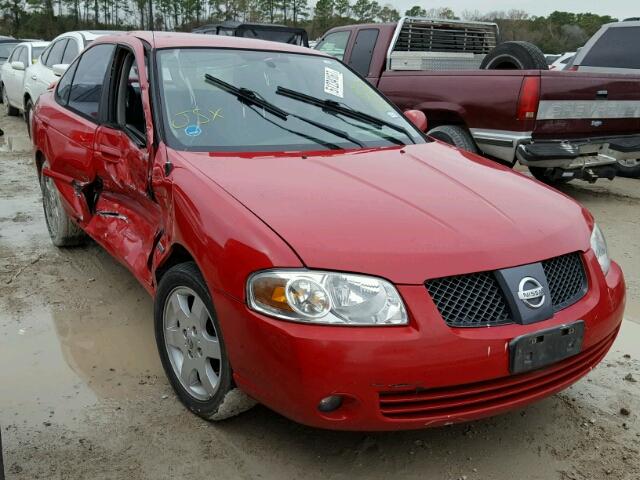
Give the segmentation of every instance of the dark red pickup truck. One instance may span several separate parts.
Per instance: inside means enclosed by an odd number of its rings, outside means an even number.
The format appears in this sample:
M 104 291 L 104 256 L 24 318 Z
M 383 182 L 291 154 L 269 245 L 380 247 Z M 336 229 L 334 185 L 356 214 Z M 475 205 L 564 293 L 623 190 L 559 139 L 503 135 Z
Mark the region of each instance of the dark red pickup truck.
M 418 109 L 426 113 L 429 123 L 429 134 L 454 145 L 512 165 L 517 161 L 528 166 L 534 176 L 551 184 L 577 178 L 593 181 L 599 177 L 614 178 L 617 163 L 640 158 L 640 77 L 633 75 L 548 71 L 545 66 L 538 69 L 508 69 L 509 65 L 496 64 L 501 45 L 497 46 L 497 27 L 493 24 L 474 22 L 442 22 L 404 17 L 399 23 L 344 26 L 329 30 L 315 48 L 340 58 L 374 85 L 402 109 Z M 490 54 L 494 60 L 494 69 L 480 69 Z

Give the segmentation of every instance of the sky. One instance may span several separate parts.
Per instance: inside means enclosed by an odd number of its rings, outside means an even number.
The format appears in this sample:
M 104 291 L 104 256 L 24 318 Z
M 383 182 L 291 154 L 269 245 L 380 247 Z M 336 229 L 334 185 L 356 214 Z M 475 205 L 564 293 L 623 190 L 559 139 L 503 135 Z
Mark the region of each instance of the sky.
M 438 0 L 434 1 L 416 0 L 377 0 L 382 5 L 389 3 L 402 13 L 413 5 L 419 5 L 426 9 L 446 6 L 452 8 L 458 15 L 465 10 L 478 10 L 482 13 L 499 10 L 520 9 L 537 16 L 546 16 L 554 10 L 576 12 L 574 13 L 589 12 L 604 15 L 609 15 L 622 20 L 629 17 L 640 16 L 640 0 L 486 0 L 482 2 L 477 0 Z

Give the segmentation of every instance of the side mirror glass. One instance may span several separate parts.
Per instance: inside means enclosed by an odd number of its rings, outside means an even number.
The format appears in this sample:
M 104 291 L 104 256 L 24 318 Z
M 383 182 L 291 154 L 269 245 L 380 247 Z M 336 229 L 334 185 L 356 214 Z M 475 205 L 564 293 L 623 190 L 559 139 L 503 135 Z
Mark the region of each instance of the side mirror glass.
M 52 66 L 52 68 L 54 75 L 59 77 L 62 76 L 69 66 L 68 64 L 56 64 Z
M 21 71 L 25 70 L 25 66 L 23 62 L 21 61 L 13 61 L 12 63 L 11 61 L 11 66 L 14 70 L 18 70 Z
M 403 113 L 420 131 L 425 132 L 427 129 L 427 124 L 428 126 L 426 115 L 422 111 L 416 110 L 408 110 Z

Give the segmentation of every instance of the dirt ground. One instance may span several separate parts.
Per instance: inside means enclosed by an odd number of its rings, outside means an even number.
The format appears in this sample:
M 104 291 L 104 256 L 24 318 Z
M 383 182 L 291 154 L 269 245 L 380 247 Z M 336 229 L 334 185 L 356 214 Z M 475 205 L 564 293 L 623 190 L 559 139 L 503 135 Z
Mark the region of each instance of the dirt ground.
M 163 374 L 153 337 L 151 299 L 128 272 L 96 245 L 64 250 L 53 248 L 47 235 L 29 143 L 22 120 L 0 116 L 0 126 L 6 133 L 0 149 L 0 422 L 7 479 L 295 479 L 409 478 L 432 479 L 640 479 L 640 288 L 640 180 L 615 179 L 590 186 L 583 183 L 567 186 L 564 191 L 591 209 L 608 238 L 611 256 L 623 266 L 628 284 L 628 308 L 621 334 L 606 359 L 587 377 L 565 391 L 520 411 L 472 423 L 420 431 L 373 434 L 322 431 L 298 425 L 259 405 L 239 418 L 213 425 L 189 414 L 177 400 Z

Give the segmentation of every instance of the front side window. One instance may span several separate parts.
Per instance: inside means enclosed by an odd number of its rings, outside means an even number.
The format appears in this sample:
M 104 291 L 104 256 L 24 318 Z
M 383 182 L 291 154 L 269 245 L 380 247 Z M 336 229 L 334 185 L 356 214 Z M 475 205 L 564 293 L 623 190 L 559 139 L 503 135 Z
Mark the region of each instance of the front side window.
M 98 119 L 99 110 L 105 74 L 111 62 L 112 54 L 116 46 L 109 44 L 100 44 L 86 51 L 78 61 L 68 98 L 68 107 L 91 119 L 96 120 Z
M 157 55 L 163 115 L 169 144 L 174 148 L 201 151 L 303 151 L 327 149 L 364 148 L 423 143 L 425 138 L 374 89 L 337 60 L 320 56 L 278 52 L 204 48 L 190 49 L 161 49 Z
M 23 46 L 20 51 L 19 55 L 16 59 L 17 61 L 21 61 L 26 69 L 30 64 L 28 56 L 28 51 L 27 47 Z
M 343 59 L 350 35 L 350 31 L 341 31 L 329 34 L 320 41 L 316 48 L 318 50 L 333 56 L 341 60 Z
M 117 124 L 137 138 L 140 142 L 144 142 L 146 138 L 145 134 L 146 130 L 141 88 L 140 88 L 138 67 L 133 54 L 128 54 L 124 60 L 120 74 L 118 84 L 116 112 L 116 120 Z
M 637 50 L 637 46 L 640 39 L 640 27 L 629 27 L 623 26 L 608 28 L 587 53 L 580 65 L 585 66 L 615 68 L 636 69 L 640 69 L 640 55 Z
M 45 62 L 45 66 L 51 67 L 54 65 L 61 64 L 63 55 L 67 41 L 67 39 L 65 38 L 57 41 L 51 46 L 50 50 Z

